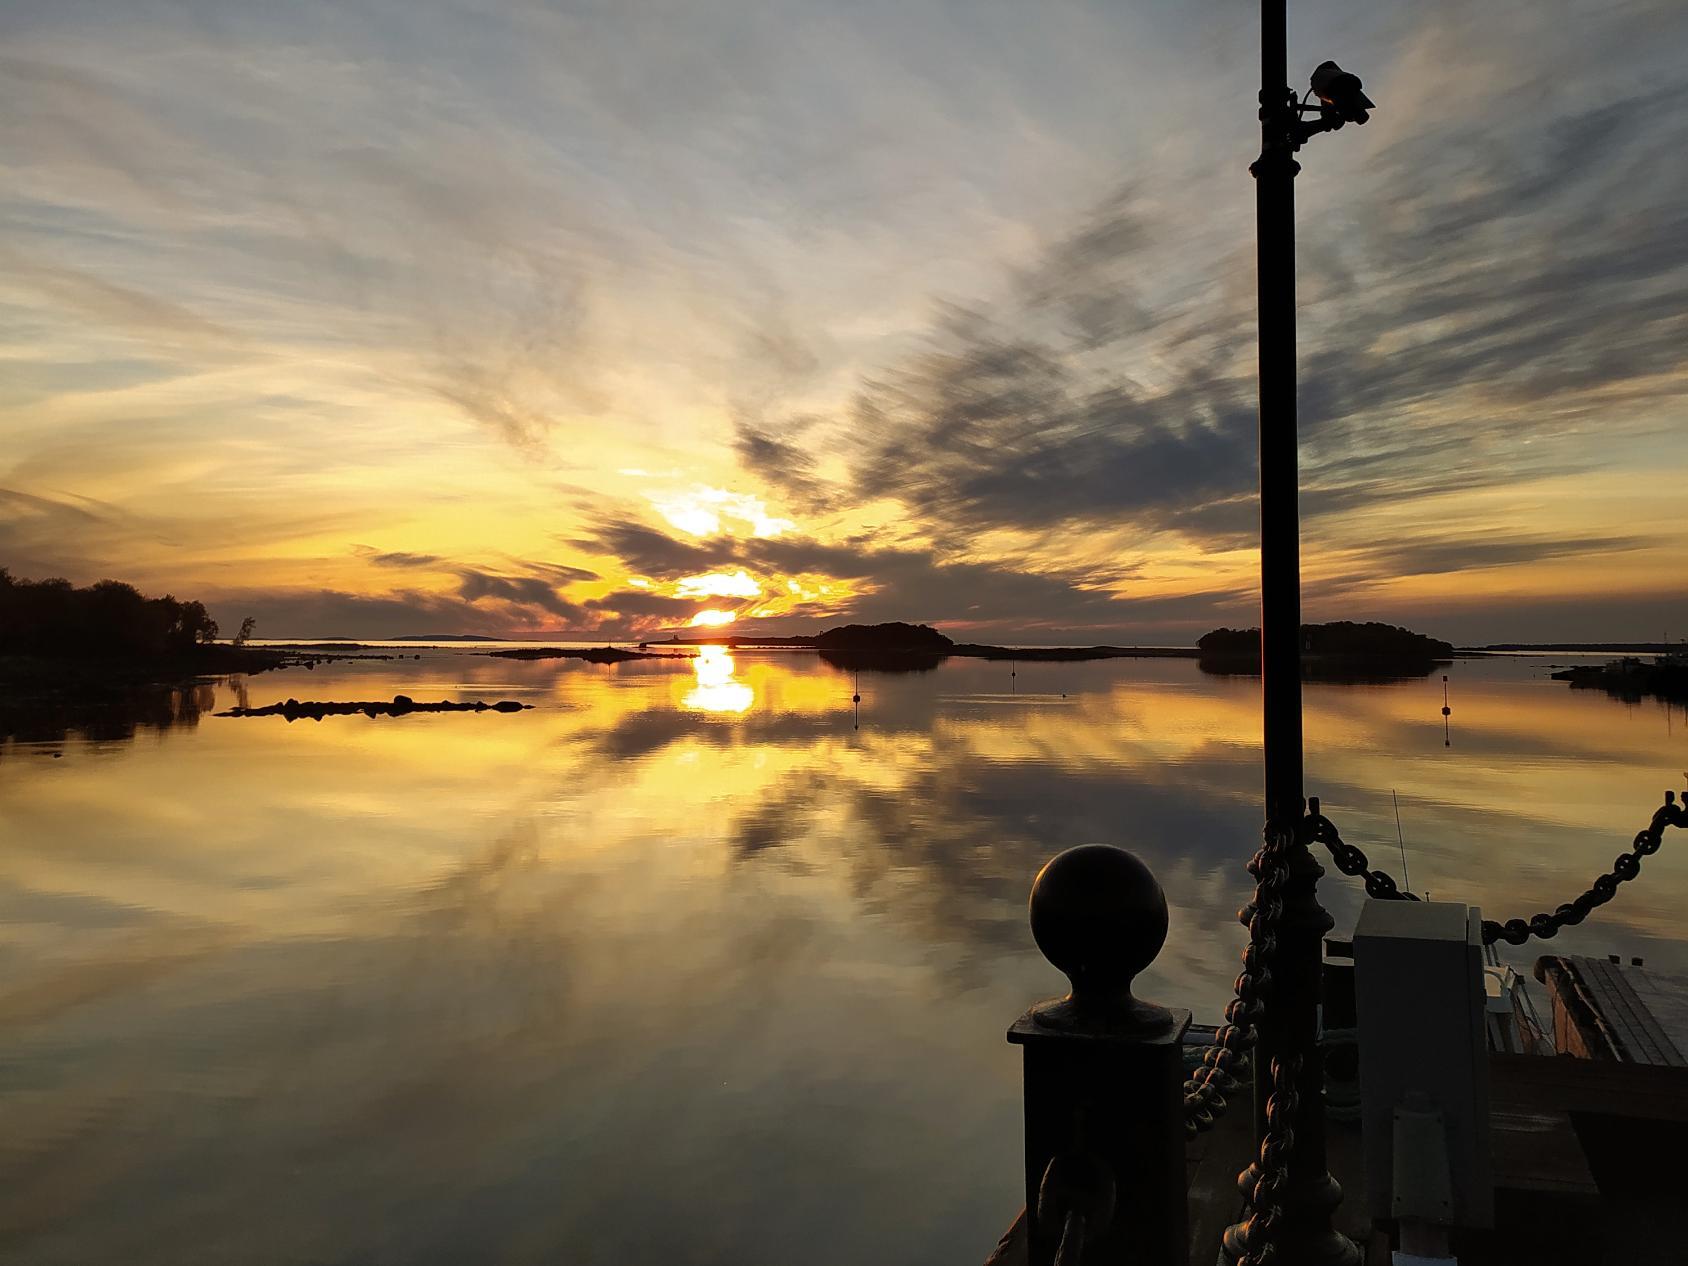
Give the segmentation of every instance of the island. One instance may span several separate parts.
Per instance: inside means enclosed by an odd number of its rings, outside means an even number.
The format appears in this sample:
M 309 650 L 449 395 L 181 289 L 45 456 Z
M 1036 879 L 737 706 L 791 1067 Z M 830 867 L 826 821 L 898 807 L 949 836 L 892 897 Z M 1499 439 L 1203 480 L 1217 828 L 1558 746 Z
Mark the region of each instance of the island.
M 1633 703 L 1649 697 L 1670 703 L 1688 704 L 1688 653 L 1680 650 L 1659 655 L 1650 663 L 1636 656 L 1625 656 L 1601 665 L 1577 666 L 1551 673 L 1552 679 L 1568 682 L 1573 689 L 1600 689 L 1612 696 Z
M 360 701 L 338 702 L 301 701 L 291 698 L 279 703 L 255 708 L 236 707 L 215 715 L 222 717 L 257 717 L 280 716 L 290 722 L 300 719 L 322 720 L 325 716 L 362 714 L 371 718 L 379 716 L 405 716 L 413 713 L 484 712 L 512 713 L 531 709 L 532 705 L 510 700 L 502 700 L 490 704 L 483 701 L 456 701 L 416 702 L 411 697 L 399 694 L 390 701 Z
M 1307 678 L 1349 681 L 1384 681 L 1423 676 L 1456 657 L 1454 645 L 1398 626 L 1375 622 L 1337 622 L 1301 625 L 1302 667 Z M 1220 628 L 1207 633 L 1198 640 L 1199 665 L 1202 671 L 1222 675 L 1260 673 L 1260 630 Z

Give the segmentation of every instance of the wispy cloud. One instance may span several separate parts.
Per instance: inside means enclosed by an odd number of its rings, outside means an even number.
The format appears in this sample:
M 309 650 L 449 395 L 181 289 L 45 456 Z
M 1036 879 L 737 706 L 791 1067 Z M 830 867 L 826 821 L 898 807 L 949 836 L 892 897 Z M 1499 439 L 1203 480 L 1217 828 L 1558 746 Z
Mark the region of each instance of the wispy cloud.
M 563 620 L 593 629 L 679 617 L 673 592 L 637 588 L 721 569 L 840 582 L 802 613 L 914 614 L 1087 629 L 1202 620 L 1248 602 L 1253 503 L 1252 28 L 1185 7 L 706 5 L 559 7 L 536 0 L 381 0 L 234 9 L 208 0 L 118 6 L 13 5 L 0 20 L 0 359 L 0 482 L 20 494 L 0 509 L 0 538 L 16 570 L 163 576 L 178 590 L 294 594 L 292 611 L 355 614 L 342 600 L 368 590 L 368 619 Z M 1571 568 L 1599 556 L 1635 613 L 1664 601 L 1636 577 L 1688 544 L 1658 512 L 1642 527 L 1609 485 L 1683 469 L 1676 425 L 1688 387 L 1688 178 L 1675 121 L 1688 106 L 1688 10 L 1670 0 L 1358 9 L 1330 1 L 1307 8 L 1297 29 L 1331 34 L 1381 102 L 1372 124 L 1314 142 L 1301 177 L 1302 413 L 1310 585 L 1345 574 L 1356 602 L 1425 602 L 1465 572 L 1515 576 L 1493 619 L 1554 599 Z M 1497 491 L 1551 478 L 1563 495 L 1528 506 Z

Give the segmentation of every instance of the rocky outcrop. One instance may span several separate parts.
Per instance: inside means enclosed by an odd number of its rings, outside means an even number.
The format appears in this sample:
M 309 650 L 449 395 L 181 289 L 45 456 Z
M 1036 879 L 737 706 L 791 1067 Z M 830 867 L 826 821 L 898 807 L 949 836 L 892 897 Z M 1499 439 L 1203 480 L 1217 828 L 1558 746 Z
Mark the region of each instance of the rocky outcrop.
M 234 708 L 215 715 L 228 717 L 280 716 L 289 721 L 308 718 L 319 721 L 326 716 L 363 714 L 369 717 L 384 716 L 401 716 L 419 712 L 515 712 L 528 709 L 532 706 L 511 700 L 502 700 L 492 704 L 482 701 L 446 701 L 418 703 L 408 696 L 400 694 L 387 701 L 319 702 L 298 700 L 290 698 L 283 702 L 256 708 Z

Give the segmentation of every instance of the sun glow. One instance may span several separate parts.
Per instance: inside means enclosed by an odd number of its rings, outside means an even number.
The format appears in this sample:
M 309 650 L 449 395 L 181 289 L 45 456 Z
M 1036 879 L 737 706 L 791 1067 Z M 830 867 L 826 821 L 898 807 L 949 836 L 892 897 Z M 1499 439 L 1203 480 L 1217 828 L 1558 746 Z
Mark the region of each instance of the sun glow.
M 712 608 L 697 612 L 689 622 L 689 627 L 720 627 L 731 623 L 737 618 L 733 612 Z
M 650 501 L 661 515 L 673 526 L 693 536 L 717 535 L 735 524 L 737 533 L 747 529 L 750 536 L 762 538 L 776 537 L 796 526 L 792 520 L 772 515 L 761 498 L 699 484 L 686 491 L 650 497 Z
M 683 578 L 677 583 L 676 595 L 683 598 L 716 597 L 755 598 L 762 594 L 762 586 L 741 568 L 733 572 L 712 572 Z

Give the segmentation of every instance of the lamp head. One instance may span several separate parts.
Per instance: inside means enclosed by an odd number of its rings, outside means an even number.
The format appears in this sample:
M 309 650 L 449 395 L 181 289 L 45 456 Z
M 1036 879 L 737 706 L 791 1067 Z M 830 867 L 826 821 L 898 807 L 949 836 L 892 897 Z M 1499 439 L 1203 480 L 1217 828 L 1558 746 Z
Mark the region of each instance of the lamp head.
M 1310 77 L 1310 85 L 1315 94 L 1324 105 L 1338 112 L 1343 121 L 1364 124 L 1369 118 L 1369 111 L 1376 106 L 1363 92 L 1360 77 L 1345 71 L 1334 61 L 1325 61 L 1316 68 Z

